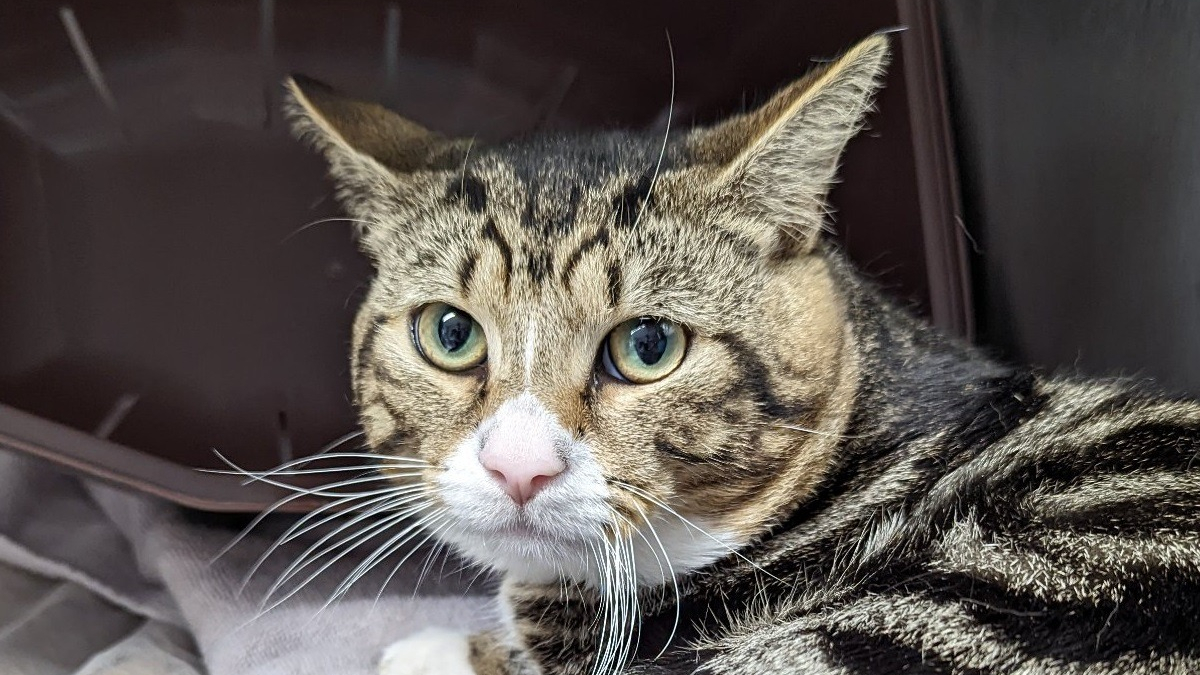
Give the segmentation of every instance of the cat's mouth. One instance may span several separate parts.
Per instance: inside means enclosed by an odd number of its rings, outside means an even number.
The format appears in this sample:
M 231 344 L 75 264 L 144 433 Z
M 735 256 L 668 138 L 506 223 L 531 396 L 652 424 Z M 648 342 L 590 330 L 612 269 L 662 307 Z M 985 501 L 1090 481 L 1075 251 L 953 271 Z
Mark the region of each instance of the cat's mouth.
M 559 535 L 550 534 L 539 528 L 523 524 L 502 526 L 492 532 L 490 536 L 531 543 L 553 543 L 557 544 L 568 543 L 569 540 L 564 539 Z
M 455 529 L 463 535 L 488 548 L 504 547 L 516 551 L 541 552 L 546 555 L 555 552 L 576 555 L 602 544 L 605 537 L 606 523 L 587 522 L 556 511 L 519 509 L 502 514 L 496 513 L 486 519 L 467 517 L 457 520 Z
M 553 527 L 553 523 L 540 523 L 531 518 L 512 516 L 483 523 L 470 518 L 463 518 L 444 530 L 440 537 L 457 548 L 459 552 L 491 568 L 514 574 L 527 582 L 548 583 L 563 573 L 572 578 L 583 578 L 588 567 L 587 561 L 595 557 L 595 552 L 600 546 L 601 530 L 597 527 L 595 537 L 589 540 L 585 532 L 569 527 Z
M 503 523 L 497 524 L 471 527 L 478 535 L 489 539 L 504 540 L 533 544 L 541 544 L 568 547 L 585 547 L 590 543 L 576 533 L 551 530 L 522 514 Z

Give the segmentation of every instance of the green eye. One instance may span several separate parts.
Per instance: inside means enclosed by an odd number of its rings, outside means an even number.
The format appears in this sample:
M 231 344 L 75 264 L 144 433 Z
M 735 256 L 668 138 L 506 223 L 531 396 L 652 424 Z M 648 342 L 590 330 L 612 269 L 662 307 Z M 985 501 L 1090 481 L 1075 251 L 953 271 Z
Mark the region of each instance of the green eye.
M 487 354 L 487 344 L 482 328 L 470 315 L 459 309 L 443 303 L 434 303 L 421 309 L 414 322 L 413 331 L 416 344 L 422 355 L 433 365 L 443 370 L 454 372 L 467 370 L 483 363 Z
M 603 362 L 609 374 L 622 380 L 639 384 L 660 380 L 673 371 L 682 361 L 686 348 L 686 334 L 678 324 L 666 320 L 647 317 L 641 317 L 624 322 L 610 333 L 603 351 Z

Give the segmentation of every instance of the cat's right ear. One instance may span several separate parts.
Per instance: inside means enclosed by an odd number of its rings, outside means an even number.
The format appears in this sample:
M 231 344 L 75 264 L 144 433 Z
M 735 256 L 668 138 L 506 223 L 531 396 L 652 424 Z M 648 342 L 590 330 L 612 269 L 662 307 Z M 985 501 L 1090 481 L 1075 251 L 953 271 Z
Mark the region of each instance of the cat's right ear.
M 357 100 L 344 96 L 322 82 L 300 75 L 293 75 L 285 81 L 286 94 L 284 108 L 294 134 L 317 149 L 327 160 L 330 174 L 338 187 L 338 198 L 351 214 L 362 220 L 372 221 L 371 211 L 383 202 L 393 209 L 415 195 L 409 195 L 413 174 L 433 165 L 453 150 L 456 143 L 375 103 Z M 363 244 L 370 254 L 375 233 L 361 230 Z
M 285 81 L 286 94 L 285 111 L 297 136 L 312 143 L 336 167 L 348 164 L 361 164 L 363 170 L 409 173 L 427 166 L 433 156 L 450 143 L 447 139 L 375 103 L 356 100 L 345 96 L 318 80 L 295 74 Z

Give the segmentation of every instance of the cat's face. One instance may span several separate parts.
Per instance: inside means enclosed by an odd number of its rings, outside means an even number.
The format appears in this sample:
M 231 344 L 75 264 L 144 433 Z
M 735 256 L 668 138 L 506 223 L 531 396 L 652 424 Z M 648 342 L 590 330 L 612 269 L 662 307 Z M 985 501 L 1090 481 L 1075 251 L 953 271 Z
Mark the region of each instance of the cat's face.
M 422 469 L 395 480 L 422 485 L 420 507 L 431 532 L 482 562 L 532 581 L 566 575 L 597 582 L 615 556 L 645 583 L 706 564 L 761 532 L 820 481 L 849 408 L 854 365 L 841 303 L 817 244 L 823 198 L 842 146 L 858 125 L 888 52 L 883 38 L 871 38 L 836 63 L 783 91 L 763 108 L 714 128 L 670 137 L 623 134 L 535 139 L 487 147 L 442 139 L 380 108 L 343 99 L 312 83 L 292 84 L 294 121 L 327 154 L 346 209 L 362 223 L 362 242 L 377 271 L 355 325 L 352 363 L 356 397 L 368 442 L 379 453 L 423 459 Z

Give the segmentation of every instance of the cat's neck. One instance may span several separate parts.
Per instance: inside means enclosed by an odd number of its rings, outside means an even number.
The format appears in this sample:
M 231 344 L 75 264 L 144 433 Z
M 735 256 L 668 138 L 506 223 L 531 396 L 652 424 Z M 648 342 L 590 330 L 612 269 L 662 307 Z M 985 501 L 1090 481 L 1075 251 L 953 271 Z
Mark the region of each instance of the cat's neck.
M 932 447 L 947 468 L 978 452 L 1021 421 L 1036 395 L 1036 378 L 1030 370 L 1002 365 L 966 344 L 945 335 L 894 304 L 854 270 L 840 253 L 830 252 L 830 269 L 844 298 L 858 356 L 858 370 L 855 400 L 834 471 L 825 482 L 826 489 L 867 469 L 878 471 L 902 462 L 914 446 Z
M 850 539 L 857 540 L 874 517 L 900 509 L 930 489 L 939 480 L 1017 426 L 1039 407 L 1038 379 L 1029 369 L 1004 366 L 965 344 L 945 336 L 896 305 L 853 269 L 839 252 L 826 251 L 829 270 L 845 303 L 855 364 L 853 402 L 830 467 L 816 489 L 803 497 L 751 556 L 782 550 L 789 551 L 782 559 L 818 565 L 807 573 L 816 574 L 821 561 Z

